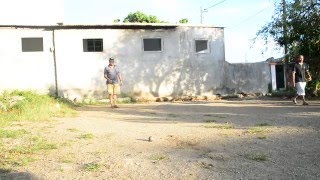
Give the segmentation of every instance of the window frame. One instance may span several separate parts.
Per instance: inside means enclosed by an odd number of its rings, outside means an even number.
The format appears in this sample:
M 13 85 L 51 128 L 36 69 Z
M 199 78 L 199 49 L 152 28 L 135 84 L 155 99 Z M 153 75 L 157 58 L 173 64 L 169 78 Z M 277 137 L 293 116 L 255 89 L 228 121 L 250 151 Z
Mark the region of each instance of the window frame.
M 146 53 L 152 53 L 159 52 L 163 52 L 164 46 L 164 41 L 163 37 L 143 37 L 142 40 L 142 51 Z M 161 43 L 160 41 L 161 49 L 162 50 L 147 51 L 146 52 L 145 47 L 144 40 L 146 39 L 160 39 Z
M 25 52 L 29 53 L 27 52 L 44 52 L 44 38 L 42 37 L 21 37 L 21 52 L 25 53 Z M 24 43 L 27 43 L 22 41 L 26 40 L 28 39 L 39 39 L 43 40 L 41 42 L 41 48 L 34 50 L 33 50 L 29 48 L 28 50 L 28 48 L 24 48 L 24 44 L 26 47 L 26 44 Z
M 210 52 L 210 42 L 209 44 L 210 40 L 211 39 L 203 38 L 196 38 L 198 39 L 194 39 L 194 50 L 196 54 L 209 54 Z M 207 41 L 207 49 L 197 52 L 197 41 Z
M 103 52 L 104 49 L 102 48 L 104 48 L 103 41 L 104 43 L 103 38 L 84 38 L 83 40 L 82 38 L 83 48 L 83 52 L 88 53 L 86 52 L 92 53 L 99 52 Z M 100 41 L 101 43 L 101 50 L 96 50 L 98 46 L 97 47 L 95 43 L 99 41 Z M 93 45 L 94 46 L 89 46 L 89 43 L 90 42 L 92 41 Z M 89 50 L 89 47 L 92 48 L 93 48 L 93 50 Z M 90 41 L 88 41 L 89 39 Z

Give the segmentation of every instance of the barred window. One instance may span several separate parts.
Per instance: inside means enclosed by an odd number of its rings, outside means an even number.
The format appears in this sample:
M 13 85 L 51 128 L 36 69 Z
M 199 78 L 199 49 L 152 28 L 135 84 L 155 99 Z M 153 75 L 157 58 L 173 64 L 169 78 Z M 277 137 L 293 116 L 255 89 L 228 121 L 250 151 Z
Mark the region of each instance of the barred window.
M 102 52 L 103 50 L 103 39 L 83 39 L 83 51 L 86 52 Z
M 162 51 L 162 39 L 160 38 L 144 38 L 143 41 L 143 45 L 144 51 Z

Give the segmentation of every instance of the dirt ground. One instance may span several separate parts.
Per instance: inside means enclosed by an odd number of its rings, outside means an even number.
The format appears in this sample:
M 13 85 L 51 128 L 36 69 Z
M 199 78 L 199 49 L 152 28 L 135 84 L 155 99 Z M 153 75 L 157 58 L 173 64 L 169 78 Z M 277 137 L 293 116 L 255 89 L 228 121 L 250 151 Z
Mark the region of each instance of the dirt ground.
M 79 113 L 77 117 L 71 118 L 62 118 L 54 121 L 41 123 L 20 123 L 25 128 L 29 128 L 33 133 L 37 133 L 49 140 L 58 144 L 58 148 L 42 153 L 37 154 L 38 160 L 23 167 L 19 167 L 13 172 L 0 172 L 0 179 L 161 179 L 320 179 L 320 101 L 310 101 L 310 106 L 294 105 L 290 100 L 270 99 L 262 100 L 223 100 L 212 102 L 149 103 L 143 104 L 122 104 L 119 109 L 114 109 L 104 106 L 88 106 L 78 108 Z

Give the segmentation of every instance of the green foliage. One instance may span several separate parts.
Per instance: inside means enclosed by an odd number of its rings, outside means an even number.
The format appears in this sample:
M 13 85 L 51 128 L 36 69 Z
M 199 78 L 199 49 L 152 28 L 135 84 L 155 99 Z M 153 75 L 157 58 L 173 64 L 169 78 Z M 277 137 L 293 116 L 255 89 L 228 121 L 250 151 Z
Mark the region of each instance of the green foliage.
M 89 134 L 83 134 L 79 136 L 79 139 L 93 139 L 95 136 L 91 133 L 87 133 Z
M 252 134 L 259 134 L 268 132 L 269 130 L 268 131 L 265 127 L 261 126 L 258 126 L 260 127 L 253 127 L 248 130 L 247 133 Z
M 167 155 L 163 154 L 155 154 L 151 156 L 151 160 L 158 161 L 169 159 L 169 157 Z
M 205 128 L 209 128 L 224 129 L 233 129 L 234 127 L 234 125 L 230 123 L 221 124 L 217 123 L 211 123 L 209 124 L 204 126 Z
M 281 47 L 287 45 L 289 54 L 291 61 L 294 61 L 295 57 L 300 54 L 304 54 L 305 58 L 310 65 L 310 69 L 314 80 L 319 80 L 320 76 L 320 4 L 318 1 L 310 0 L 296 0 L 294 1 L 287 2 L 286 7 L 286 13 L 284 17 L 283 14 L 283 8 L 281 3 L 278 4 L 275 13 L 272 18 L 271 22 L 267 24 L 257 33 L 258 37 L 262 37 L 266 42 L 270 38 L 274 39 Z M 284 34 L 284 27 L 288 30 Z M 317 88 L 313 86 L 313 90 Z
M 123 22 L 130 22 L 147 23 L 163 23 L 163 21 L 160 21 L 156 16 L 152 15 L 147 15 L 142 12 L 138 11 L 134 13 L 129 13 L 129 15 L 125 18 Z
M 32 162 L 36 161 L 36 157 L 39 153 L 48 152 L 48 151 L 53 149 L 57 149 L 57 144 L 51 143 L 39 136 L 33 136 L 27 137 L 29 136 L 28 134 L 26 139 L 26 137 L 19 137 L 19 138 L 15 140 L 13 144 L 3 144 L 0 148 L 0 169 L 11 169 L 18 166 L 25 166 Z
M 248 154 L 247 155 L 246 153 L 244 157 L 248 159 L 260 162 L 267 161 L 268 159 L 268 158 L 267 154 L 266 154 L 262 152 L 253 152 Z
M 101 167 L 101 165 L 97 163 L 92 162 L 92 163 L 85 164 L 84 166 L 84 170 L 89 171 L 98 171 Z
M 188 19 L 185 18 L 180 20 L 179 19 L 179 23 L 185 24 L 188 23 Z
M 259 123 L 261 124 L 256 124 L 256 126 L 272 126 L 270 124 L 266 123 Z
M 116 23 L 120 22 L 120 19 L 116 19 L 112 22 Z
M 16 138 L 28 133 L 27 131 L 23 129 L 17 130 L 8 130 L 0 129 L 0 138 Z
M 0 96 L 0 126 L 4 125 L 10 121 L 21 120 L 48 120 L 54 117 L 62 117 L 75 114 L 75 112 L 72 108 L 75 106 L 72 103 L 64 99 L 56 99 L 47 95 L 40 95 L 35 93 L 31 91 L 16 91 L 10 92 L 4 91 Z
M 204 120 L 204 122 L 209 123 L 213 123 L 218 122 L 216 120 L 212 119 L 208 120 Z

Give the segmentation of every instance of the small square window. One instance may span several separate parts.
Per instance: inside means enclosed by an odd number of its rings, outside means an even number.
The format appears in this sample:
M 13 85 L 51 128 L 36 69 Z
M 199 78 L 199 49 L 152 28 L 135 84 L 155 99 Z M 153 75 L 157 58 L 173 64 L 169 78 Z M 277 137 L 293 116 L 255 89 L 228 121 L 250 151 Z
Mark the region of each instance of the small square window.
M 103 50 L 103 39 L 83 39 L 83 51 L 86 52 L 102 52 Z
M 208 40 L 195 40 L 195 45 L 196 53 L 207 53 L 208 51 Z
M 143 38 L 143 43 L 144 51 L 162 51 L 162 39 L 160 38 L 145 38 L 144 40 Z
M 22 52 L 39 52 L 43 51 L 43 38 L 21 38 L 22 46 Z

